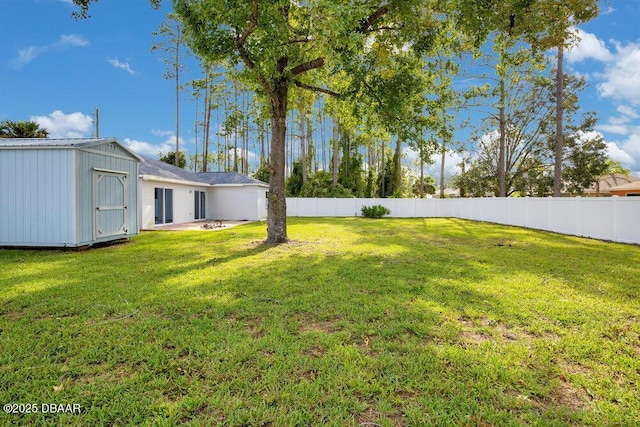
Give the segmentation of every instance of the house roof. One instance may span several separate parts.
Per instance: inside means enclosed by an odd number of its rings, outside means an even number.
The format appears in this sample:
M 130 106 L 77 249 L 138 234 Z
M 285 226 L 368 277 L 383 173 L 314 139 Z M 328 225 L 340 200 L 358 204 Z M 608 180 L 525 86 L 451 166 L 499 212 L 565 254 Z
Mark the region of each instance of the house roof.
M 611 188 L 637 181 L 640 181 L 640 178 L 632 176 L 621 174 L 610 174 L 603 177 L 599 180 L 599 192 L 602 194 L 608 194 Z M 585 190 L 585 193 L 592 194 L 596 194 L 596 185 L 594 182 L 589 188 Z
M 268 185 L 264 182 L 236 172 L 202 172 L 197 174 L 202 176 L 206 178 L 209 183 L 216 185 Z
M 620 191 L 639 190 L 640 192 L 640 180 L 639 180 L 632 182 L 622 185 L 614 187 L 612 187 L 608 190 L 613 191 Z
M 0 149 L 5 148 L 27 148 L 31 149 L 42 148 L 58 148 L 63 149 L 78 148 L 76 149 L 85 148 L 107 143 L 115 143 L 138 160 L 142 158 L 119 142 L 116 138 L 109 137 L 103 138 L 68 138 L 64 139 L 44 138 L 0 138 Z
M 140 175 L 146 175 L 175 180 L 193 182 L 199 182 L 205 184 L 210 184 L 205 179 L 198 174 L 163 162 L 143 157 L 140 166 Z
M 198 173 L 190 171 L 159 161 L 143 157 L 140 166 L 140 175 L 152 176 L 166 179 L 215 185 L 251 185 L 268 186 L 264 182 L 248 177 L 237 172 L 200 172 Z

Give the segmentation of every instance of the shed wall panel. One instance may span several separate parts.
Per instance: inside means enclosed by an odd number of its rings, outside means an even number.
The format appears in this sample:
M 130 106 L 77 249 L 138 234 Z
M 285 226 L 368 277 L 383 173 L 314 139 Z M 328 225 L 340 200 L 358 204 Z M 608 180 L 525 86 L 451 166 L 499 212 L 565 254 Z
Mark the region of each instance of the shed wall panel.
M 0 232 L 0 245 L 25 246 L 37 245 L 42 246 L 61 246 L 74 245 L 72 216 L 70 210 L 73 198 L 68 178 L 73 166 L 71 150 L 41 149 L 37 150 L 0 150 Z

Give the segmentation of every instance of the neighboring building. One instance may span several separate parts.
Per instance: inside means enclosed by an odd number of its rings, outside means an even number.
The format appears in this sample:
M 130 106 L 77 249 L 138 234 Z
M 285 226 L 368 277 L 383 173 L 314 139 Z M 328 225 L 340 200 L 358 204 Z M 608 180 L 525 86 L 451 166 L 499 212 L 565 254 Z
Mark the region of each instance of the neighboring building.
M 602 176 L 598 182 L 593 184 L 592 186 L 585 190 L 585 195 L 590 196 L 608 196 L 613 195 L 609 192 L 611 188 L 616 187 L 634 182 L 640 181 L 640 178 L 628 175 L 620 174 L 610 174 L 608 175 Z
M 640 180 L 638 180 L 633 182 L 619 186 L 614 187 L 610 188 L 610 194 L 613 196 L 640 196 Z
M 138 164 L 141 158 L 112 138 L 93 139 L 0 139 L 0 246 L 29 247 L 77 247 L 126 238 L 138 234 Z
M 268 185 L 261 181 L 250 178 L 236 172 L 217 172 L 197 173 L 185 170 L 159 161 L 143 158 L 140 167 L 140 222 L 143 229 L 149 229 L 166 224 L 176 224 L 202 220 L 261 220 L 266 218 L 267 212 L 266 208 Z

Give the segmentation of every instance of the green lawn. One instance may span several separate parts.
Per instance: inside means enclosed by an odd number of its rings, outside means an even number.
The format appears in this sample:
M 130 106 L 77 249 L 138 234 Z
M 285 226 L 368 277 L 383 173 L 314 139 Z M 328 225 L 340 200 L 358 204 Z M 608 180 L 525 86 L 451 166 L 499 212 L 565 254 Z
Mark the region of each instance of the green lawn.
M 217 232 L 146 232 L 125 244 L 77 252 L 0 250 L 0 404 L 80 404 L 80 414 L 0 414 L 0 424 L 61 425 L 334 425 L 338 426 L 509 425 L 635 425 L 640 418 L 640 247 L 453 219 L 312 219 L 289 220 L 290 245 L 264 247 L 265 225 L 256 223 Z

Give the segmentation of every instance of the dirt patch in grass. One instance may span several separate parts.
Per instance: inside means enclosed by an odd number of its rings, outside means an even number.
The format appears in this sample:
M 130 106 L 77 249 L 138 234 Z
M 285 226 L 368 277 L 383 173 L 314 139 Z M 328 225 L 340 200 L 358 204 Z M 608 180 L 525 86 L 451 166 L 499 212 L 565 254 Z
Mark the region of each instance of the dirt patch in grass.
M 580 410 L 589 407 L 591 403 L 591 399 L 584 389 L 575 386 L 568 381 L 561 381 L 559 386 L 554 392 L 552 400 L 563 406 L 576 410 Z
M 251 337 L 255 339 L 259 339 L 265 336 L 265 330 L 259 325 L 255 324 L 251 324 L 247 326 L 247 331 Z
M 303 351 L 302 354 L 313 358 L 318 358 L 323 357 L 326 352 L 325 348 L 319 345 L 314 345 L 311 347 Z
M 310 322 L 302 323 L 302 326 L 300 328 L 300 334 L 313 333 L 323 333 L 328 334 L 338 331 L 335 327 L 333 322 L 329 321 L 321 321 L 317 322 Z
M 497 341 L 497 336 L 501 336 L 505 341 L 518 341 L 526 337 L 519 334 L 503 322 L 483 318 L 476 321 L 464 318 L 459 320 L 464 327 L 460 334 L 462 341 L 468 343 L 479 344 L 483 342 L 490 341 L 494 342 Z
M 366 336 L 353 340 L 353 341 L 359 351 L 364 354 L 374 357 L 378 355 L 378 353 L 372 350 L 372 338 Z
M 361 415 L 356 418 L 356 425 L 359 427 L 380 427 L 384 425 L 381 420 L 382 419 L 388 421 L 388 425 L 399 427 L 403 427 L 406 425 L 403 418 L 401 414 L 397 413 L 386 414 L 382 414 L 373 406 L 369 406 L 365 412 L 365 413 Z
M 111 367 L 104 363 L 95 366 L 93 370 L 98 372 L 97 374 L 85 375 L 80 374 L 74 378 L 74 382 L 81 385 L 91 385 L 107 383 L 124 378 L 131 375 L 131 368 L 124 361 Z

